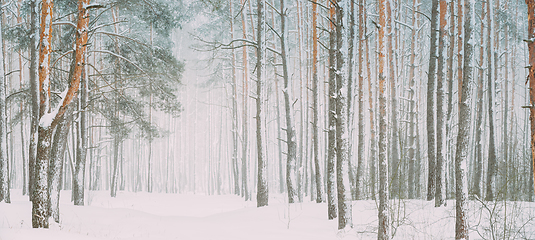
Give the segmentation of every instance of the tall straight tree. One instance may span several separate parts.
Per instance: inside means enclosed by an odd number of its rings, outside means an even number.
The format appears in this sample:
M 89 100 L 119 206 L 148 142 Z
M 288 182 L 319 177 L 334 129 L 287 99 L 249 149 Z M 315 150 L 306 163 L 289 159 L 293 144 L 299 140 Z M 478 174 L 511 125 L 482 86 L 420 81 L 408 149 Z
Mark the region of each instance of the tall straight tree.
M 360 199 L 362 194 L 361 186 L 361 182 L 363 178 L 364 160 L 364 109 L 363 88 L 364 76 L 363 78 L 364 56 L 363 52 L 364 50 L 364 42 L 363 38 L 364 30 L 364 8 L 365 0 L 359 0 L 358 4 L 359 8 L 359 15 L 358 48 L 359 46 L 358 55 L 358 89 L 357 87 L 358 95 L 358 136 L 357 159 L 356 184 L 356 200 Z
M 264 155 L 262 141 L 262 123 L 261 119 L 262 97 L 262 82 L 263 60 L 263 55 L 265 47 L 264 44 L 264 32 L 263 28 L 264 24 L 264 0 L 257 0 L 257 43 L 256 52 L 257 57 L 256 70 L 257 74 L 256 85 L 257 86 L 256 93 L 256 130 L 258 174 L 257 177 L 257 207 L 267 206 L 268 202 L 267 165 Z
M 447 22 L 446 20 L 447 4 L 446 0 L 440 0 L 440 6 L 439 43 L 438 52 L 437 87 L 437 131 L 436 138 L 437 142 L 436 149 L 437 151 L 435 169 L 435 207 L 440 207 L 444 202 L 445 185 L 444 182 L 444 155 L 446 135 L 444 127 L 444 99 L 445 75 L 444 70 L 445 64 L 444 47 L 446 39 L 446 26 Z
M 342 1 L 338 1 L 336 8 L 336 49 L 335 53 L 336 57 L 336 150 L 336 165 L 338 209 L 338 229 L 344 229 L 352 226 L 352 213 L 349 190 L 350 186 L 349 179 L 349 173 L 350 169 L 348 148 L 349 144 L 349 137 L 347 105 L 350 93 L 347 80 L 348 74 L 346 74 L 347 69 L 345 65 L 346 57 L 343 53 L 347 51 L 344 41 L 344 12 L 347 8 Z
M 427 151 L 428 161 L 428 177 L 427 200 L 431 201 L 435 194 L 435 161 L 436 157 L 435 144 L 435 125 L 434 116 L 435 112 L 434 107 L 435 78 L 436 74 L 437 54 L 437 36 L 438 32 L 437 29 L 439 5 L 439 0 L 432 0 L 431 14 L 430 47 L 429 62 L 427 90 L 427 114 L 426 123 L 428 140 L 428 147 Z
M 8 124 L 6 116 L 6 84 L 4 64 L 5 58 L 4 60 L 5 55 L 2 54 L 2 59 L 0 62 L 0 201 L 4 201 L 6 203 L 10 203 L 9 168 L 9 160 L 7 154 L 7 124 Z M 1 24 L 0 29 L 0 53 L 4 52 L 3 45 L 2 37 L 3 33 L 2 32 L 3 24 Z M 2 9 L 0 13 L 1 13 L 5 10 Z M 1 14 L 2 18 L 5 15 Z
M 287 49 L 288 45 L 287 42 L 288 32 L 286 18 L 287 11 L 285 4 L 286 0 L 280 0 L 281 33 L 280 32 L 281 53 L 284 84 L 283 93 L 285 108 L 286 130 L 287 156 L 286 179 L 288 198 L 289 203 L 294 203 L 296 194 L 295 190 L 296 170 L 296 159 L 297 149 L 295 139 L 295 133 L 293 127 L 292 112 L 292 105 L 290 96 L 290 86 L 288 68 L 288 54 Z
M 493 71 L 492 52 L 493 52 L 492 45 L 492 39 L 491 35 L 493 26 L 491 18 L 491 2 L 489 1 L 487 5 L 487 21 L 488 25 L 487 30 L 487 69 L 488 67 L 487 76 L 487 86 L 488 108 L 489 130 L 489 145 L 487 167 L 487 173 L 486 190 L 485 201 L 494 201 L 493 185 L 496 172 L 496 154 L 495 145 L 494 124 L 493 101 L 492 84 L 494 76 L 492 75 Z
M 380 27 L 378 35 L 378 64 L 379 86 L 379 190 L 378 229 L 378 240 L 385 240 L 390 239 L 390 234 L 389 205 L 388 200 L 389 196 L 388 189 L 389 191 L 388 176 L 388 164 L 386 144 L 387 138 L 386 105 L 385 86 L 386 82 L 385 57 L 385 46 L 384 42 L 385 38 L 385 27 Z M 379 12 L 379 26 L 386 26 L 386 11 L 385 0 L 379 0 L 378 10 Z
M 327 174 L 326 172 L 327 184 L 328 219 L 333 219 L 337 217 L 336 192 L 335 172 L 336 152 L 336 109 L 336 81 L 335 68 L 336 64 L 335 51 L 336 42 L 335 27 L 335 7 L 332 1 L 329 11 L 330 20 L 329 43 L 329 62 L 328 91 L 328 124 L 327 167 Z
M 470 127 L 471 113 L 469 100 L 471 96 L 472 72 L 473 45 L 474 37 L 472 31 L 472 23 L 473 9 L 471 0 L 464 0 L 465 13 L 464 24 L 464 42 L 463 75 L 461 99 L 459 103 L 459 127 L 457 141 L 457 145 L 455 161 L 456 195 L 456 216 L 455 239 L 469 239 L 468 233 L 467 202 L 468 187 L 467 178 L 467 168 Z
M 317 19 L 317 2 L 312 3 L 312 46 L 313 50 L 312 57 L 312 92 L 313 104 L 312 109 L 313 113 L 312 132 L 314 168 L 315 172 L 316 194 L 316 202 L 320 203 L 324 201 L 323 196 L 323 181 L 321 173 L 319 158 L 319 147 L 318 124 L 318 109 L 319 105 L 318 100 L 318 46 Z
M 529 57 L 529 72 L 528 76 L 529 84 L 530 108 L 530 116 L 531 142 L 531 148 L 532 170 L 535 163 L 535 66 L 535 4 L 535 0 L 525 0 L 528 7 L 528 38 L 526 41 L 528 45 Z M 532 176 L 535 181 L 535 169 Z M 530 186 L 534 188 L 535 186 Z
M 33 191 L 35 175 L 34 172 L 37 153 L 37 149 L 39 116 L 39 108 L 40 104 L 39 95 L 38 68 L 38 47 L 37 34 L 38 30 L 37 26 L 38 18 L 38 7 L 37 0 L 30 0 L 30 26 L 29 53 L 30 57 L 29 72 L 29 76 L 31 96 L 31 115 L 29 149 L 29 165 L 28 169 L 29 173 L 28 185 L 30 200 L 33 200 Z

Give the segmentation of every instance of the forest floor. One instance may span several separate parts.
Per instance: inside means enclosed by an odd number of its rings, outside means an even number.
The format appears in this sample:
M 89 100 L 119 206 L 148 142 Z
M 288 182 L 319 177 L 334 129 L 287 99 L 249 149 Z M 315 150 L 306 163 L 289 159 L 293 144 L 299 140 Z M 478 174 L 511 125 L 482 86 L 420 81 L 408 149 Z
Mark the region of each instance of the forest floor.
M 51 222 L 50 229 L 31 229 L 31 204 L 20 190 L 11 190 L 12 204 L 0 203 L 0 240 L 24 240 L 28 239 L 51 240 L 91 240 L 100 239 L 149 240 L 228 240 L 283 240 L 376 239 L 377 225 L 377 202 L 369 200 L 353 202 L 353 229 L 338 232 L 336 220 L 327 221 L 327 205 L 308 201 L 288 206 L 283 195 L 271 196 L 268 207 L 257 208 L 254 201 L 244 202 L 242 198 L 231 195 L 210 196 L 197 194 L 175 194 L 119 192 L 116 198 L 110 198 L 108 191 L 86 192 L 87 207 L 74 206 L 70 199 L 71 191 L 62 191 L 61 196 L 60 214 L 61 220 L 59 224 Z M 498 239 L 535 239 L 535 204 L 522 202 L 495 202 L 485 203 L 474 200 L 469 203 L 470 239 L 492 239 L 492 234 Z M 445 207 L 435 208 L 434 203 L 421 200 L 392 200 L 393 206 L 391 210 L 393 227 L 394 239 L 454 239 L 455 218 L 454 201 L 450 199 Z

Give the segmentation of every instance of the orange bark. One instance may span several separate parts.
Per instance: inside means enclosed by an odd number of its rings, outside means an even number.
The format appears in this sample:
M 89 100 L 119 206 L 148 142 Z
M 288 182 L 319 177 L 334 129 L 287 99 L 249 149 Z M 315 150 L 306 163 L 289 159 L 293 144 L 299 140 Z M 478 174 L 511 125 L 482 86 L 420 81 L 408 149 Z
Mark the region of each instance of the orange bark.
M 535 165 L 535 106 L 534 108 L 535 102 L 535 43 L 534 41 L 535 37 L 535 0 L 525 0 L 528 7 L 528 35 L 529 39 L 527 41 L 528 45 L 529 59 L 529 73 L 528 77 L 529 83 L 529 91 L 531 107 L 530 109 L 530 113 L 531 137 L 532 165 Z M 535 181 L 535 166 L 534 168 L 533 176 Z

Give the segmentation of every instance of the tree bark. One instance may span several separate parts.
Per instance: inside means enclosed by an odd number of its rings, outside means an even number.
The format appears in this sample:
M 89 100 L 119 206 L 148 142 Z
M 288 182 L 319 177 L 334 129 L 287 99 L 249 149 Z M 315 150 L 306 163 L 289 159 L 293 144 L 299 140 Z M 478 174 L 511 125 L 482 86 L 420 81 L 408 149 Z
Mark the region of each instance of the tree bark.
M 356 181 L 355 185 L 356 189 L 356 198 L 357 200 L 362 198 L 361 182 L 363 178 L 364 160 L 364 109 L 363 88 L 364 76 L 363 78 L 364 57 L 363 53 L 364 49 L 364 39 L 363 41 L 364 33 L 364 5 L 367 0 L 359 0 L 359 23 L 358 42 L 359 46 L 358 57 L 358 100 L 359 104 L 358 111 L 358 135 L 357 160 Z
M 318 123 L 318 110 L 319 106 L 318 99 L 318 46 L 317 21 L 317 0 L 313 0 L 316 1 L 312 5 L 312 45 L 313 49 L 312 60 L 312 84 L 313 106 L 312 105 L 313 117 L 312 127 L 313 155 L 315 172 L 316 192 L 316 202 L 319 203 L 324 202 L 323 195 L 323 179 L 321 173 L 319 158 L 319 146 Z
M 487 56 L 488 60 L 487 85 L 488 109 L 489 127 L 489 149 L 487 165 L 487 175 L 486 190 L 485 201 L 494 201 L 493 187 L 494 177 L 495 179 L 496 164 L 495 139 L 494 132 L 493 97 L 492 88 L 493 77 L 492 48 L 492 39 L 491 35 L 492 31 L 491 10 L 490 1 L 487 5 L 487 20 L 488 24 L 487 31 Z
M 385 48 L 384 44 L 385 36 L 385 27 L 380 27 L 378 35 L 378 64 L 379 86 L 379 187 L 378 230 L 378 240 L 385 240 L 390 239 L 389 200 L 388 163 L 386 145 L 387 137 L 386 104 L 385 89 L 386 80 L 385 63 Z M 385 0 L 379 0 L 378 8 L 379 14 L 379 26 L 386 26 L 386 17 Z
M 472 20 L 473 10 L 471 5 L 471 1 L 464 1 L 465 10 L 464 29 L 464 47 L 463 70 L 462 95 L 459 104 L 459 127 L 458 134 L 455 166 L 456 184 L 456 216 L 455 239 L 468 239 L 468 220 L 467 215 L 468 211 L 467 200 L 468 189 L 467 182 L 467 166 L 470 128 L 471 112 L 469 102 L 471 96 L 472 68 L 473 46 Z
M 528 75 L 529 85 L 530 105 L 530 116 L 531 142 L 531 155 L 532 163 L 531 170 L 533 170 L 533 178 L 535 181 L 535 167 L 533 167 L 535 164 L 535 66 L 535 4 L 535 0 L 525 0 L 528 7 L 528 40 L 526 41 L 528 45 L 529 59 L 529 66 L 530 66 Z
M 31 96 L 31 118 L 30 129 L 28 163 L 28 187 L 30 200 L 33 200 L 33 191 L 35 175 L 35 166 L 37 151 L 38 134 L 39 116 L 40 118 L 39 111 L 40 101 L 38 75 L 38 44 L 37 40 L 38 30 L 37 26 L 38 16 L 37 10 L 38 12 L 37 0 L 30 0 L 30 36 L 29 53 L 30 57 L 29 76 Z
M 0 201 L 4 201 L 6 203 L 10 203 L 9 168 L 9 160 L 7 154 L 7 130 L 8 120 L 6 114 L 6 87 L 5 70 L 4 68 L 5 64 L 4 46 L 3 42 L 2 29 L 4 27 L 3 20 L 0 29 L 0 49 L 0 53 L 2 53 L 2 61 L 0 61 Z
M 437 81 L 437 132 L 436 137 L 437 143 L 436 148 L 437 152 L 435 170 L 435 186 L 436 184 L 435 193 L 435 207 L 439 207 L 444 204 L 444 198 L 445 189 L 444 178 L 445 174 L 444 169 L 444 162 L 445 138 L 446 134 L 444 130 L 444 88 L 445 76 L 444 71 L 445 59 L 443 55 L 446 35 L 445 33 L 447 4 L 446 0 L 440 0 L 440 18 L 439 39 L 438 58 Z
M 349 172 L 351 171 L 349 162 L 350 162 L 348 150 L 349 143 L 348 114 L 348 99 L 350 98 L 348 88 L 348 83 L 345 64 L 345 58 L 344 53 L 347 49 L 344 49 L 343 21 L 344 11 L 347 7 L 339 0 L 336 9 L 336 83 L 336 149 L 337 147 L 336 155 L 337 159 L 336 164 L 337 195 L 338 203 L 338 229 L 344 229 L 352 226 L 352 213 L 350 197 L 350 191 Z
M 256 129 L 258 173 L 257 186 L 257 207 L 268 206 L 268 196 L 267 173 L 267 163 L 265 162 L 262 141 L 262 125 L 261 118 L 262 96 L 262 79 L 264 46 L 264 33 L 263 29 L 264 23 L 264 11 L 263 7 L 264 3 L 263 0 L 257 0 L 257 46 L 256 50 L 257 56 L 256 70 L 257 74 L 256 85 L 257 86 L 256 93 Z
M 336 64 L 335 53 L 336 39 L 334 21 L 335 23 L 335 5 L 330 5 L 330 28 L 329 39 L 330 43 L 329 50 L 329 76 L 328 83 L 329 87 L 328 97 L 329 95 L 328 106 L 328 138 L 327 161 L 327 179 L 328 213 L 328 219 L 330 220 L 337 217 L 336 193 L 335 170 L 335 158 L 337 149 L 336 148 L 336 116 L 335 118 L 336 110 L 336 79 L 335 70 Z
M 426 123 L 428 139 L 428 147 L 427 151 L 428 159 L 428 177 L 427 200 L 430 201 L 434 198 L 435 192 L 435 175 L 436 167 L 435 169 L 436 158 L 435 143 L 435 123 L 434 116 L 435 112 L 434 107 L 434 101 L 435 81 L 437 57 L 437 33 L 438 11 L 438 4 L 439 0 L 432 0 L 431 15 L 431 31 L 429 67 L 428 73 L 427 94 L 427 121 Z

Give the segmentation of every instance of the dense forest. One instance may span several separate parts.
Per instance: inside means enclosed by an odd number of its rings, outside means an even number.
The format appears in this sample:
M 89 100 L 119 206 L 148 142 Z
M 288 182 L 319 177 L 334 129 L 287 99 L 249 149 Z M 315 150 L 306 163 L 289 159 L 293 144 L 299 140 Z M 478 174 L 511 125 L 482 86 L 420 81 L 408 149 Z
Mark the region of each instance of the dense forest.
M 176 0 L 92 0 L 2 1 L 0 85 L 0 200 L 10 204 L 10 189 L 22 189 L 32 203 L 32 227 L 49 228 L 49 218 L 60 223 L 60 191 L 70 189 L 74 205 L 87 205 L 87 191 L 108 191 L 112 198 L 120 191 L 219 195 L 234 194 L 261 207 L 270 205 L 271 195 L 284 195 L 285 203 L 294 204 L 310 201 L 326 204 L 325 219 L 337 219 L 338 229 L 350 231 L 355 201 L 375 200 L 377 216 L 375 233 L 378 239 L 392 239 L 401 221 L 405 200 L 433 201 L 435 208 L 443 207 L 452 199 L 455 207 L 455 239 L 468 239 L 470 230 L 469 209 L 476 205 L 489 211 L 490 230 L 478 234 L 484 238 L 515 239 L 526 225 L 534 225 L 533 216 L 523 225 L 508 219 L 507 207 L 509 202 L 534 202 L 535 119 L 535 1 L 465 0 L 339 0 L 333 1 L 305 0 L 206 0 L 183 2 Z

